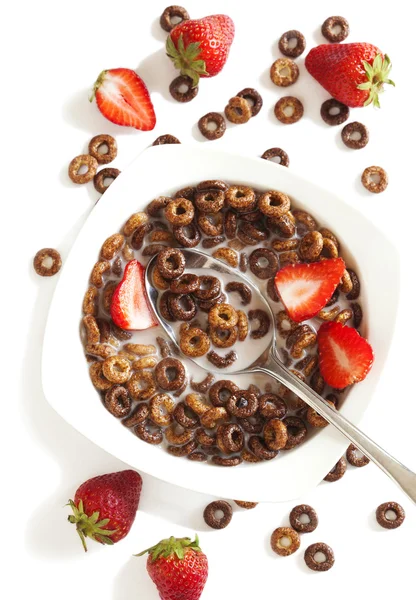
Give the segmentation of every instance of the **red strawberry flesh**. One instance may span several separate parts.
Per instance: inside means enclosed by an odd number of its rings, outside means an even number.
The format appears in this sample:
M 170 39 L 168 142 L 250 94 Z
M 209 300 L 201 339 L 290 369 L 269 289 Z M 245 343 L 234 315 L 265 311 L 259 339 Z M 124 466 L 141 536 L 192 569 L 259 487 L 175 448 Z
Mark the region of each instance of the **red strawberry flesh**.
M 374 358 L 373 350 L 367 340 L 360 335 L 354 328 L 334 322 L 323 323 L 318 332 L 319 366 L 321 374 L 328 385 L 337 389 L 341 389 L 363 380 L 371 369 Z
M 345 264 L 342 258 L 336 258 L 308 264 L 303 263 L 294 265 L 290 265 L 278 271 L 275 277 L 275 284 L 277 292 L 281 299 L 290 318 L 297 323 L 313 317 L 325 306 L 337 287 L 345 270 Z
M 158 322 L 149 303 L 145 287 L 145 268 L 136 260 L 131 260 L 126 266 L 122 280 L 115 290 L 111 302 L 111 315 L 112 319 L 117 326 L 126 330 L 144 330 L 158 325 Z
M 94 92 L 98 108 L 108 120 L 118 125 L 129 126 L 144 131 L 152 130 L 156 123 L 156 117 L 149 93 L 144 82 L 133 70 L 124 68 L 105 70 L 100 74 L 94 86 Z
M 134 521 L 138 506 L 142 487 L 142 478 L 138 473 L 132 470 L 126 470 L 103 475 L 87 480 L 76 490 L 74 501 L 68 501 L 74 513 L 67 518 L 71 523 L 75 524 L 85 550 L 87 537 L 104 544 L 113 544 L 124 538 L 128 533 Z

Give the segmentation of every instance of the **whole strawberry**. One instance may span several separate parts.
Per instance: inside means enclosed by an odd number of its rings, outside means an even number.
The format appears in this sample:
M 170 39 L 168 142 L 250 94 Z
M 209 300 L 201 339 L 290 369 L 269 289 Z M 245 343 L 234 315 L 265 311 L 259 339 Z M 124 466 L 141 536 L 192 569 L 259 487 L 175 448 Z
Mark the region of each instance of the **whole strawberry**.
M 234 23 L 230 17 L 221 14 L 209 16 L 198 20 L 187 20 L 180 23 L 171 31 L 167 39 L 166 46 L 167 55 L 171 58 L 176 68 L 180 70 L 182 75 L 189 76 L 192 80 L 194 87 L 199 83 L 199 77 L 211 77 L 217 75 L 225 65 L 234 36 Z
M 132 470 L 125 470 L 119 472 L 107 474 L 90 479 L 83 483 L 76 491 L 74 500 L 69 500 L 68 505 L 73 509 L 73 515 L 68 515 L 68 522 L 75 524 L 85 551 L 87 551 L 86 541 L 87 537 L 103 544 L 111 545 L 123 539 L 128 533 L 134 521 L 138 507 L 142 485 L 142 478 L 138 473 Z
M 140 553 L 138 557 L 148 552 L 147 569 L 149 575 L 155 584 L 162 600 L 199 600 L 208 576 L 208 563 L 206 555 L 201 551 L 197 534 L 194 541 L 189 538 L 179 538 L 171 537 Z
M 305 58 L 305 65 L 310 74 L 338 101 L 350 107 L 362 107 L 373 103 L 376 107 L 380 107 L 379 94 L 383 92 L 383 84 L 395 84 L 389 77 L 391 66 L 389 57 L 382 54 L 378 48 L 368 43 L 351 43 L 349 44 L 323 44 L 312 49 Z

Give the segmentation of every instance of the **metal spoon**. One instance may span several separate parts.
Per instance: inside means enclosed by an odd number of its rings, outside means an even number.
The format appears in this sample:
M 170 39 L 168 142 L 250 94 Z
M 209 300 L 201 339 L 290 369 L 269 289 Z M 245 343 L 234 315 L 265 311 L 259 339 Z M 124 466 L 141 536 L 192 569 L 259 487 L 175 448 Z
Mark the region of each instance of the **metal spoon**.
M 205 269 L 232 276 L 233 280 L 239 280 L 247 285 L 262 304 L 262 309 L 269 315 L 272 325 L 272 333 L 269 344 L 262 354 L 246 369 L 232 371 L 228 369 L 227 373 L 240 374 L 246 374 L 252 372 L 258 372 L 266 374 L 283 384 L 315 410 L 334 426 L 395 482 L 412 501 L 416 503 L 416 474 L 412 472 L 369 438 L 339 412 L 335 410 L 307 385 L 294 375 L 284 366 L 276 345 L 276 330 L 274 313 L 258 288 L 252 281 L 206 253 L 193 249 L 180 249 L 186 258 L 186 270 Z M 159 292 L 153 285 L 152 275 L 157 256 L 153 256 L 147 266 L 146 273 L 146 289 L 152 306 L 164 330 L 180 351 L 174 329 L 160 314 L 158 303 Z M 224 373 L 210 365 L 210 372 Z M 199 360 L 186 356 L 191 360 L 201 367 Z

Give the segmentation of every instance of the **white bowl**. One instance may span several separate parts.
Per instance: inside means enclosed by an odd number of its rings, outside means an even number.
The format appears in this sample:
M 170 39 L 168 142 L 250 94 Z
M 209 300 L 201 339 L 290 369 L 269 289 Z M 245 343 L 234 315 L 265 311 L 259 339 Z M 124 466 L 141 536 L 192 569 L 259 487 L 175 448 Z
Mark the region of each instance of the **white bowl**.
M 81 304 L 91 270 L 104 239 L 118 230 L 131 213 L 144 209 L 151 199 L 204 179 L 219 179 L 251 185 L 263 189 L 279 189 L 292 197 L 298 207 L 308 210 L 324 225 L 334 231 L 341 242 L 348 264 L 357 269 L 362 283 L 361 301 L 365 317 L 362 331 L 369 339 L 375 351 L 375 363 L 366 380 L 352 388 L 342 408 L 342 414 L 357 424 L 371 400 L 385 363 L 393 334 L 399 294 L 398 258 L 394 247 L 370 221 L 335 195 L 310 183 L 289 169 L 265 160 L 240 156 L 199 146 L 166 145 L 147 149 L 118 177 L 93 209 L 77 239 L 63 267 L 50 310 L 44 339 L 42 369 L 44 391 L 49 402 L 65 420 L 98 445 L 132 466 L 156 477 L 187 488 L 226 498 L 241 498 L 256 501 L 284 501 L 298 497 L 321 481 L 339 459 L 348 444 L 345 438 L 330 426 L 318 432 L 297 449 L 280 455 L 276 460 L 251 465 L 243 464 L 236 468 L 224 468 L 173 457 L 163 449 L 146 444 L 133 435 L 103 408 L 91 383 L 80 339 Z

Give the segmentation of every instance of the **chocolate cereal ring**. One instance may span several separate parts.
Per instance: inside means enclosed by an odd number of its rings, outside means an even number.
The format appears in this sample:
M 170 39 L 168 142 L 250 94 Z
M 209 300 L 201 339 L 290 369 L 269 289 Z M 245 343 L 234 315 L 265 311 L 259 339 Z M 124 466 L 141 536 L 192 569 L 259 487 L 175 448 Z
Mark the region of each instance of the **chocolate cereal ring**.
M 226 192 L 225 198 L 226 200 L 226 205 L 238 212 L 246 213 L 251 211 L 255 208 L 256 202 L 256 196 L 254 190 L 250 187 L 242 185 L 233 185 L 235 186 L 230 186 Z
M 198 123 L 198 127 L 202 135 L 207 139 L 211 141 L 221 138 L 224 134 L 226 129 L 226 123 L 224 117 L 220 113 L 214 112 L 210 112 L 205 115 L 199 119 Z M 213 124 L 216 127 L 212 127 Z
M 219 190 L 224 192 L 229 188 L 228 184 L 221 180 L 204 180 L 200 182 L 199 182 L 196 187 L 196 191 L 217 190 Z
M 188 455 L 187 456 L 188 459 L 197 462 L 203 462 L 207 461 L 208 457 L 204 452 L 199 451 L 195 451 L 193 452 L 192 452 Z
M 194 274 L 190 273 L 185 273 L 177 279 L 171 281 L 170 286 L 170 291 L 176 294 L 190 294 L 198 290 L 200 285 L 200 281 L 198 276 Z
M 218 327 L 212 328 L 211 326 L 209 333 L 213 345 L 219 348 L 225 348 L 232 347 L 236 342 L 239 335 L 239 331 L 237 326 L 230 329 L 222 329 Z
M 360 325 L 362 321 L 363 316 L 363 312 L 360 304 L 358 303 L 353 303 L 355 302 L 351 303 L 351 309 L 353 313 L 353 324 L 355 328 L 359 328 Z
M 176 248 L 166 248 L 160 252 L 157 258 L 156 265 L 162 277 L 170 281 L 179 277 L 183 274 L 186 264 L 185 258 L 182 252 Z
M 204 234 L 210 237 L 216 237 L 222 235 L 223 229 L 224 215 L 220 212 L 221 213 L 207 214 L 199 214 L 197 217 L 197 224 Z
M 321 28 L 322 35 L 331 43 L 339 43 L 343 41 L 348 37 L 349 33 L 349 25 L 348 21 L 344 18 L 340 16 L 331 16 L 324 21 Z M 339 31 L 335 32 L 334 29 L 339 28 Z
M 198 228 L 193 220 L 192 222 L 185 226 L 173 226 L 172 231 L 175 238 L 180 245 L 186 248 L 192 248 L 198 245 L 201 239 L 201 235 Z
M 121 384 L 126 382 L 130 377 L 131 368 L 130 363 L 127 359 L 116 355 L 106 358 L 103 364 L 103 373 L 106 378 L 113 383 Z
M 205 301 L 199 300 L 198 301 L 198 308 L 202 311 L 208 313 L 211 309 L 212 308 L 218 304 L 223 303 L 226 299 L 225 294 L 221 292 L 219 296 L 213 299 Z
M 183 402 L 179 402 L 176 406 L 173 413 L 173 418 L 179 425 L 185 429 L 194 429 L 199 426 L 199 419 L 195 412 L 188 406 Z
M 376 517 L 377 521 L 383 528 L 388 529 L 394 529 L 402 525 L 404 521 L 405 517 L 405 512 L 403 508 L 398 503 L 394 502 L 387 502 L 382 504 L 377 508 L 376 513 Z M 390 512 L 396 516 L 392 519 L 388 518 L 386 514 Z
M 194 86 L 192 84 L 192 79 L 187 76 L 180 75 L 174 79 L 171 83 L 169 87 L 169 91 L 172 97 L 179 102 L 186 103 L 194 99 L 198 93 L 199 89 L 198 85 Z
M 305 504 L 294 506 L 289 515 L 289 520 L 292 528 L 301 533 L 306 533 L 313 532 L 317 528 L 318 524 L 318 517 L 316 511 L 310 506 Z M 308 518 L 307 522 L 302 521 L 301 518 L 305 514 Z
M 223 453 L 228 454 L 237 453 L 241 451 L 244 445 L 244 433 L 241 427 L 236 423 L 219 424 L 217 431 L 217 445 Z
M 160 25 L 164 31 L 169 33 L 177 24 L 181 23 L 190 19 L 189 14 L 185 8 L 175 5 L 165 8 L 160 18 Z M 173 24 L 172 19 L 175 18 L 175 22 Z
M 301 258 L 307 261 L 314 261 L 318 259 L 323 249 L 323 238 L 322 234 L 317 231 L 310 231 L 302 238 L 299 247 L 299 251 Z
M 381 193 L 387 188 L 388 184 L 388 176 L 386 172 L 382 167 L 376 166 L 370 166 L 365 169 L 361 177 L 362 184 L 369 192 L 374 193 Z
M 79 184 L 83 184 L 91 181 L 96 173 L 98 166 L 98 161 L 92 156 L 83 154 L 75 157 L 70 163 L 68 169 L 68 174 L 70 178 L 74 183 Z M 79 172 L 82 167 L 87 167 L 87 171 L 81 175 Z
M 171 424 L 173 420 L 172 414 L 175 406 L 175 402 L 170 395 L 163 393 L 159 393 L 152 397 L 149 401 L 149 417 L 154 424 L 162 426 L 167 426 Z
M 277 256 L 273 250 L 265 248 L 258 248 L 251 253 L 249 257 L 249 263 L 250 269 L 254 275 L 261 279 L 267 279 L 274 277 L 279 267 L 279 261 Z
M 211 327 L 218 327 L 222 329 L 232 329 L 237 325 L 238 321 L 238 316 L 236 310 L 229 304 L 224 303 L 220 303 L 211 308 L 208 315 L 208 322 Z
M 304 108 L 302 102 L 298 98 L 291 96 L 286 96 L 279 99 L 276 104 L 274 110 L 275 116 L 281 123 L 286 124 L 291 124 L 295 123 L 301 119 L 304 112 Z
M 181 333 L 179 346 L 181 350 L 186 356 L 195 357 L 200 357 L 206 354 L 210 347 L 210 341 L 208 336 L 202 329 L 195 327 L 191 327 L 186 331 Z
M 108 272 L 111 268 L 111 263 L 108 261 L 99 261 L 95 263 L 95 264 L 91 273 L 90 280 L 92 284 L 99 288 L 103 287 L 103 278 L 104 274 Z
M 247 236 L 258 242 L 267 240 L 270 235 L 270 231 L 266 228 L 264 226 L 261 222 L 262 221 L 254 222 L 243 221 L 240 225 L 240 230 Z M 259 210 L 260 219 L 263 218 Z
M 85 315 L 89 315 L 96 316 L 98 311 L 97 301 L 98 297 L 98 291 L 96 287 L 90 286 L 85 293 L 83 301 L 82 310 Z
M 163 433 L 161 428 L 153 424 L 146 420 L 139 424 L 134 427 L 134 433 L 143 441 L 152 445 L 158 445 L 162 443 L 163 439 Z
M 227 502 L 223 500 L 219 500 L 210 503 L 205 509 L 203 515 L 205 521 L 208 526 L 214 529 L 222 529 L 226 527 L 231 521 L 233 512 L 231 505 Z M 222 513 L 222 517 L 218 518 L 216 515 L 217 511 Z
M 209 390 L 215 379 L 214 375 L 210 373 L 200 382 L 195 382 L 192 378 L 190 385 L 192 389 L 196 391 L 201 393 L 205 393 Z
M 221 457 L 222 456 L 213 456 L 211 460 L 211 462 L 218 466 L 226 467 L 230 467 L 237 466 L 241 464 L 242 460 L 240 456 Z
M 219 280 L 215 277 L 207 275 L 203 275 L 199 277 L 200 285 L 198 289 L 193 293 L 195 298 L 199 300 L 211 300 L 218 297 L 221 291 L 221 285 Z
M 287 428 L 288 438 L 286 445 L 284 449 L 289 450 L 301 444 L 305 439 L 307 434 L 307 430 L 304 421 L 298 417 L 290 416 L 285 418 L 283 421 Z
M 128 417 L 124 418 L 122 422 L 124 426 L 129 427 L 134 427 L 139 424 L 145 421 L 148 417 L 149 411 L 147 404 L 143 403 L 137 405 L 135 409 L 130 413 Z
M 258 400 L 255 394 L 252 393 L 247 390 L 238 390 L 230 396 L 226 403 L 226 410 L 232 415 L 238 418 L 246 419 L 254 415 L 258 409 Z
M 230 99 L 227 105 L 224 110 L 226 118 L 231 122 L 235 124 L 242 124 L 247 122 L 251 118 L 252 114 L 251 110 L 250 105 L 246 99 L 239 96 L 235 96 Z
M 263 438 L 256 436 L 252 436 L 249 438 L 248 445 L 249 449 L 253 452 L 255 456 L 256 456 L 262 460 L 272 460 L 278 455 L 279 451 L 269 449 L 265 444 Z
M 212 256 L 218 260 L 225 262 L 229 265 L 234 268 L 238 267 L 239 260 L 238 253 L 234 249 L 227 247 L 223 247 L 215 250 Z
M 263 105 L 263 101 L 261 96 L 258 91 L 253 88 L 245 88 L 237 94 L 237 97 L 240 97 L 249 102 L 250 106 L 251 114 L 252 117 L 256 116 L 260 111 Z
M 280 52 L 286 56 L 293 58 L 296 58 L 302 54 L 306 46 L 306 42 L 305 38 L 302 33 L 296 30 L 291 30 L 286 32 L 280 37 L 278 45 Z M 296 45 L 292 47 L 290 43 L 294 38 L 296 41 Z
M 360 292 L 360 288 L 361 288 L 359 279 L 356 273 L 356 272 L 351 269 L 347 269 L 347 273 L 349 277 L 349 279 L 351 283 L 350 289 L 347 291 L 346 296 L 348 300 L 356 300 L 359 296 Z
M 99 171 L 94 175 L 93 179 L 94 187 L 99 193 L 103 194 L 111 184 L 118 176 L 120 174 L 120 170 L 115 168 L 104 168 Z M 107 184 L 106 180 L 109 180 Z
M 304 559 L 307 566 L 312 570 L 321 572 L 329 570 L 334 565 L 335 559 L 333 551 L 327 544 L 323 543 L 316 543 L 309 546 L 306 550 L 304 554 Z M 325 557 L 325 561 L 319 561 L 315 558 L 318 553 L 322 553 Z
M 347 124 L 341 131 L 341 137 L 343 142 L 348 148 L 355 149 L 359 149 L 363 148 L 368 144 L 369 138 L 369 132 L 366 126 L 359 122 L 355 121 Z M 359 136 L 357 139 L 357 135 Z
M 192 202 L 184 198 L 178 198 L 170 201 L 167 205 L 165 209 L 165 217 L 172 225 L 179 226 L 189 225 L 192 221 L 194 217 L 194 207 Z
M 119 385 L 115 385 L 107 391 L 104 398 L 104 405 L 109 412 L 114 416 L 118 418 L 126 417 L 130 412 L 132 403 L 130 398 L 128 392 L 124 386 Z
M 292 213 L 299 229 L 300 226 L 307 231 L 312 231 L 317 229 L 317 224 L 314 218 L 310 214 L 305 211 L 297 209 L 293 209 Z
M 152 146 L 164 145 L 171 144 L 179 144 L 181 143 L 179 139 L 174 136 L 170 134 L 166 134 L 159 136 L 152 144 Z
M 190 441 L 185 444 L 186 445 L 178 446 L 167 446 L 167 451 L 174 456 L 178 457 L 182 457 L 187 456 L 192 453 L 196 449 L 198 445 L 195 441 L 196 440 L 190 440 Z
M 134 372 L 128 381 L 126 385 L 128 391 L 130 395 L 133 400 L 142 401 L 148 399 L 156 393 L 156 387 L 154 378 L 153 373 L 149 371 L 145 370 Z
M 333 468 L 326 476 L 324 479 L 325 481 L 332 482 L 336 481 L 342 478 L 344 475 L 346 471 L 347 467 L 347 463 L 344 457 L 341 457 L 340 459 Z
M 36 273 L 43 277 L 47 277 L 52 276 L 58 273 L 62 265 L 62 261 L 60 253 L 56 250 L 52 248 L 44 248 L 37 252 L 33 260 L 33 265 Z M 95 304 L 95 300 L 96 294 L 90 291 L 89 292 L 89 299 L 86 301 L 84 296 L 84 313 L 86 308 L 92 311 Z
M 248 510 L 251 509 L 255 508 L 258 504 L 257 502 L 251 502 L 236 500 L 233 501 L 240 507 Z
M 313 374 L 310 381 L 310 386 L 317 394 L 321 395 L 323 391 L 325 386 L 325 382 L 318 368 Z
M 262 154 L 261 158 L 267 160 L 271 160 L 275 158 L 279 158 L 279 161 L 272 161 L 277 162 L 282 166 L 289 167 L 289 156 L 285 151 L 280 148 L 274 147 L 276 148 L 271 148 L 267 150 Z
M 265 443 L 267 447 L 271 450 L 279 450 L 285 447 L 288 439 L 287 429 L 285 424 L 282 420 L 275 418 L 268 420 L 265 426 L 263 434 Z
M 257 320 L 259 324 L 257 329 L 252 329 L 250 334 L 253 339 L 260 339 L 267 335 L 269 331 L 271 323 L 269 315 L 264 311 L 260 309 L 250 310 L 248 313 L 248 318 L 250 321 Z
M 240 256 L 239 266 L 240 270 L 244 273 L 247 271 L 248 263 L 248 257 L 246 253 L 241 253 Z
M 300 546 L 300 537 L 298 533 L 293 529 L 289 527 L 279 527 L 273 531 L 270 542 L 272 550 L 280 556 L 288 556 L 294 553 Z M 284 539 L 289 540 L 289 544 L 283 543 Z
M 344 104 L 333 98 L 330 98 L 324 102 L 321 106 L 320 113 L 323 121 L 329 125 L 333 126 L 340 125 L 348 119 L 349 115 L 349 107 Z
M 116 140 L 111 136 L 106 134 L 102 134 L 93 137 L 89 142 L 88 151 L 91 156 L 97 160 L 98 164 L 107 164 L 111 162 L 117 155 L 117 145 Z M 107 149 L 103 152 L 99 151 L 105 147 Z
M 100 360 L 92 363 L 89 368 L 89 374 L 92 382 L 95 388 L 101 391 L 106 391 L 113 386 L 112 382 L 108 381 L 103 374 L 102 369 L 103 364 Z
M 286 416 L 287 409 L 286 405 L 283 399 L 279 398 L 276 394 L 270 393 L 265 393 L 260 396 L 258 400 L 258 408 L 259 412 L 264 418 L 269 419 L 282 419 Z
M 215 213 L 219 212 L 222 208 L 224 204 L 225 200 L 225 196 L 223 191 L 219 189 L 210 189 L 206 190 L 197 191 L 195 195 L 195 205 L 198 210 L 203 213 Z
M 168 357 L 161 360 L 156 366 L 154 374 L 156 382 L 161 389 L 167 391 L 175 391 L 181 388 L 185 380 L 186 373 L 185 372 L 185 368 L 181 361 L 175 358 Z
M 240 296 L 241 300 L 241 304 L 244 306 L 250 304 L 252 298 L 252 294 L 251 290 L 245 283 L 241 282 L 234 281 L 228 283 L 225 288 L 226 293 L 237 292 Z
M 279 302 L 280 300 L 275 287 L 274 277 L 273 277 L 268 280 L 267 285 L 267 292 L 268 296 L 271 300 L 275 302 Z
M 211 407 L 201 415 L 200 420 L 202 426 L 208 429 L 213 429 L 217 426 L 218 422 L 225 420 L 228 416 L 226 409 L 223 407 Z
M 235 351 L 230 352 L 224 356 L 220 356 L 219 354 L 214 351 L 210 351 L 207 355 L 208 361 L 212 363 L 215 367 L 220 368 L 226 368 L 230 366 L 237 359 L 237 355 Z
M 347 461 L 352 465 L 356 467 L 362 467 L 368 465 L 371 460 L 363 454 L 351 443 L 348 447 L 346 454 Z M 357 457 L 357 453 L 362 455 Z
M 267 216 L 274 217 L 280 217 L 286 213 L 290 210 L 290 200 L 288 196 L 281 192 L 272 190 L 262 194 L 258 202 L 258 207 L 261 212 Z
M 190 430 L 184 430 L 183 427 L 175 423 L 173 423 L 164 430 L 166 440 L 171 444 L 178 445 L 182 445 L 186 444 L 193 439 L 194 433 Z
M 213 406 L 224 406 L 231 396 L 237 392 L 239 388 L 235 383 L 229 380 L 220 380 L 212 385 L 209 391 L 209 398 Z
M 292 60 L 288 58 L 278 58 L 272 65 L 270 69 L 270 78 L 274 84 L 280 87 L 286 87 L 294 84 L 297 80 L 299 76 L 299 69 L 296 63 Z
M 192 296 L 186 294 L 182 295 L 175 294 L 171 294 L 168 298 L 168 309 L 171 315 L 176 319 L 180 321 L 189 321 L 193 320 L 196 315 L 197 311 L 197 307 L 195 302 Z
M 168 204 L 172 201 L 171 197 L 162 196 L 155 199 L 150 202 L 146 209 L 147 213 L 152 217 L 156 217 L 159 216 L 161 210 L 167 207 Z M 140 225 L 143 223 L 139 223 L 138 227 Z
M 105 260 L 112 260 L 121 249 L 123 247 L 125 240 L 124 236 L 121 234 L 113 234 L 112 236 L 108 237 L 102 245 L 100 253 L 100 257 Z

